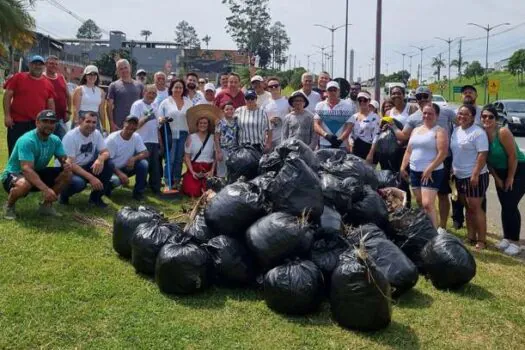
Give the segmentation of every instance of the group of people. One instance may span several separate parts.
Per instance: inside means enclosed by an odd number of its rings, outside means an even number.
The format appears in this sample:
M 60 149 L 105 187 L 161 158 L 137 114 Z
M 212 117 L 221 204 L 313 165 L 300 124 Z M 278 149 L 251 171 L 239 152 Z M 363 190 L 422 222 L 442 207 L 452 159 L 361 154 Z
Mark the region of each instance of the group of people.
M 482 250 L 486 244 L 485 192 L 489 183 L 489 172 L 493 175 L 502 207 L 504 238 L 497 246 L 510 255 L 517 254 L 521 219 L 517 206 L 525 191 L 525 157 L 517 146 L 510 131 L 497 123 L 497 113 L 492 106 L 476 107 L 476 88 L 467 84 L 462 90 L 464 104 L 455 112 L 432 103 L 432 91 L 421 85 L 416 92 L 417 105 L 407 103 L 404 86 L 394 86 L 381 106 L 357 83 L 351 84 L 348 98 L 341 98 L 340 85 L 325 71 L 316 76 L 306 71 L 301 78 L 301 89 L 285 98 L 279 77 L 251 76 L 249 86 L 242 87 L 240 76 L 234 72 L 220 75 L 219 88 L 191 71 L 183 78 L 158 72 L 153 75 L 153 84 L 148 84 L 146 72 L 140 68 L 133 80 L 130 63 L 123 58 L 115 63 L 119 79 L 109 85 L 107 95 L 101 87 L 98 68 L 92 65 L 86 66 L 79 85 L 71 93 L 58 68 L 58 58 L 34 56 L 30 61 L 29 72 L 15 74 L 7 83 L 4 98 L 5 125 L 8 129 L 9 162 L 1 178 L 9 197 L 4 209 L 6 218 L 15 218 L 15 202 L 33 190 L 42 191 L 44 197 L 40 210 L 49 215 L 61 215 L 51 206 L 55 200 L 67 206 L 70 198 L 90 184 L 92 188 L 89 202 L 99 207 L 106 207 L 103 196 L 110 196 L 115 187 L 129 184 L 129 177 L 135 176 L 134 199 L 142 200 L 147 186 L 155 194 L 160 194 L 163 185 L 170 189 L 177 189 L 190 196 L 200 196 L 206 188 L 206 179 L 212 176 L 227 178 L 226 161 L 237 146 L 250 145 L 268 153 L 289 138 L 299 139 L 314 150 L 321 148 L 340 148 L 361 158 L 368 163 L 402 174 L 402 187 L 410 195 L 410 185 L 418 203 L 427 213 L 438 230 L 445 230 L 450 210 L 450 177 L 454 176 L 459 199 L 453 203 L 453 220 L 456 227 L 462 226 L 464 207 L 469 241 Z M 375 149 L 379 136 L 383 132 L 392 132 L 397 140 L 397 156 L 385 157 Z M 434 203 L 437 196 L 439 205 L 439 220 Z M 48 166 L 52 157 L 56 158 L 55 167 Z

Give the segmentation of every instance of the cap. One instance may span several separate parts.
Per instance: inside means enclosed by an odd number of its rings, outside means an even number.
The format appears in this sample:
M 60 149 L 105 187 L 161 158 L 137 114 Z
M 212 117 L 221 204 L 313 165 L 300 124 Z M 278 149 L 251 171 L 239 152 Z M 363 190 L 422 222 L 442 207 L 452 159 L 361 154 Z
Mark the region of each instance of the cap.
M 143 74 L 147 74 L 147 72 L 143 69 L 138 69 L 136 73 L 136 75 Z
M 85 75 L 93 73 L 99 74 L 98 68 L 95 66 L 93 65 L 89 65 L 85 67 L 83 74 Z
M 45 63 L 45 61 L 43 57 L 39 55 L 35 55 L 30 58 L 30 63 L 41 62 L 41 63 Z
M 57 120 L 55 112 L 51 110 L 42 110 L 37 116 L 37 120 L 48 120 L 55 121 Z
M 304 99 L 305 105 L 304 104 L 305 109 L 309 104 L 309 101 L 306 95 L 301 91 L 296 91 L 289 97 L 288 101 L 289 105 L 293 107 L 293 101 L 296 97 L 300 97 Z
M 204 87 L 204 91 L 208 91 L 210 90 L 214 92 L 216 91 L 215 87 L 213 83 L 206 83 Z
M 250 81 L 253 83 L 254 82 L 263 82 L 264 80 L 260 75 L 256 75 L 252 77 Z
M 125 118 L 125 122 L 138 122 L 139 118 L 136 116 L 133 115 L 129 115 Z
M 380 106 L 378 101 L 374 100 L 371 100 L 369 104 L 370 105 L 371 105 L 377 110 L 379 110 Z
M 329 89 L 334 87 L 338 89 L 339 91 L 340 87 L 340 86 L 338 82 L 334 81 L 331 81 L 327 83 L 327 85 L 326 89 L 329 90 Z
M 366 92 L 362 91 L 358 93 L 357 98 L 357 99 L 361 98 L 364 98 L 368 100 L 371 100 L 371 95 Z
M 422 94 L 428 94 L 428 95 L 432 94 L 431 90 L 426 86 L 419 86 L 416 90 L 415 95 Z
M 472 85 L 467 85 L 469 84 L 462 86 L 461 91 L 462 94 L 465 90 L 470 89 L 477 93 L 477 92 L 476 88 Z
M 257 94 L 256 94 L 255 90 L 250 90 L 252 89 L 248 90 L 247 90 L 244 95 L 246 99 L 247 98 L 257 98 Z

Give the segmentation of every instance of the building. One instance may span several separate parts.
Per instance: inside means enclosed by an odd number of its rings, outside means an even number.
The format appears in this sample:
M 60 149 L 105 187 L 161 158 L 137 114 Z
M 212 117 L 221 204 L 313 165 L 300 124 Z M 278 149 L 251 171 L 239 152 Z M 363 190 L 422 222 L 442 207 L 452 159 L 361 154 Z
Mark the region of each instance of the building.
M 508 58 L 504 59 L 495 63 L 494 66 L 494 70 L 497 71 L 503 71 L 507 70 L 510 59 L 511 58 Z

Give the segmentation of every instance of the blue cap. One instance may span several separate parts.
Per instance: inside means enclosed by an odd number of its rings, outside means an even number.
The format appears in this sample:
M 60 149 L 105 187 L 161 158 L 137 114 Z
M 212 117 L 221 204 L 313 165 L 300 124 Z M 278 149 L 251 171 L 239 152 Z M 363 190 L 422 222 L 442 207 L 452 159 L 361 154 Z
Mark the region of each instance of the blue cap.
M 30 58 L 30 63 L 41 62 L 41 63 L 45 63 L 45 61 L 43 57 L 39 55 L 35 55 Z
M 246 91 L 244 95 L 246 99 L 247 98 L 257 98 L 257 94 L 256 94 L 255 90 L 250 89 Z

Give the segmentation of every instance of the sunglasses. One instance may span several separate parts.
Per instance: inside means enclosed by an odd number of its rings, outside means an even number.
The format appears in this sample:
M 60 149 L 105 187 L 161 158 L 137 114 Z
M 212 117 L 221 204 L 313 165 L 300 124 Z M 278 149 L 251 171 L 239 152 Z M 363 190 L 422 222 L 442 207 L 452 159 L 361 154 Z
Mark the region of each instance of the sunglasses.
M 491 120 L 495 119 L 495 116 L 492 114 L 482 114 L 481 117 L 483 119 L 487 119 Z
M 245 100 L 255 100 L 258 98 L 251 96 L 247 96 L 249 97 L 245 97 Z
M 369 102 L 369 100 L 368 99 L 360 98 L 358 100 L 359 103 Z
M 268 85 L 268 88 L 272 88 L 271 89 L 275 88 L 279 88 L 281 86 L 278 84 L 274 84 L 272 85 Z
M 203 81 L 199 81 L 199 84 L 204 84 L 207 82 Z
M 429 98 L 429 94 L 423 93 L 421 94 L 417 94 L 416 97 L 417 100 L 427 99 Z

